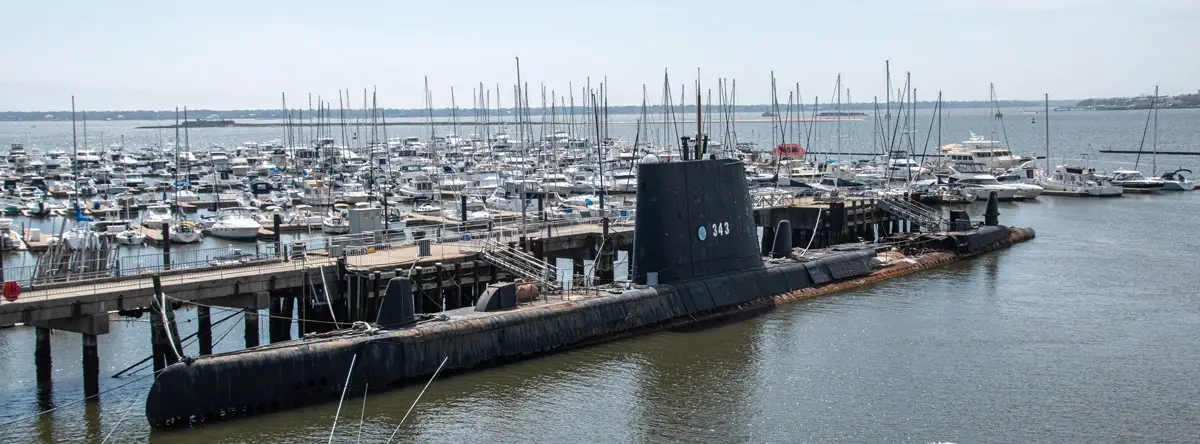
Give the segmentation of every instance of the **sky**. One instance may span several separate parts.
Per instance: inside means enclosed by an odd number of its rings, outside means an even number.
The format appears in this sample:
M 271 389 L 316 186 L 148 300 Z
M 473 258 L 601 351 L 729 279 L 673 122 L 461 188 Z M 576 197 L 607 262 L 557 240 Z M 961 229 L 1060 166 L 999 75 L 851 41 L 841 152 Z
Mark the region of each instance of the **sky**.
M 718 78 L 737 79 L 737 104 L 769 103 L 771 72 L 776 76 L 781 103 L 797 85 L 805 102 L 831 102 L 839 73 L 854 102 L 885 95 L 885 60 L 891 62 L 894 90 L 902 87 L 904 73 L 911 72 L 919 100 L 933 99 L 941 90 L 946 100 L 986 100 L 992 82 L 1000 99 L 1075 99 L 1146 94 L 1159 84 L 1163 94 L 1195 93 L 1200 87 L 1200 62 L 1195 46 L 1200 39 L 1200 0 L 913 0 L 641 1 L 349 0 L 207 0 L 198 2 L 113 0 L 4 1 L 4 20 L 0 33 L 0 111 L 53 111 L 69 109 L 72 94 L 82 110 L 174 109 L 278 109 L 282 92 L 294 107 L 317 95 L 337 106 L 337 91 L 349 89 L 356 107 L 361 105 L 363 87 L 376 89 L 381 107 L 423 108 L 426 75 L 436 108 L 450 107 L 452 87 L 458 107 L 469 108 L 481 81 L 495 99 L 498 84 L 504 106 L 511 106 L 519 56 L 521 80 L 531 86 L 530 102 L 540 104 L 540 84 L 561 96 L 573 87 L 577 101 L 589 78 L 594 88 L 607 76 L 610 105 L 640 105 L 644 86 L 650 104 L 661 103 L 664 72 L 668 73 L 676 102 L 683 84 L 691 97 L 698 74 L 702 89 L 716 89 Z

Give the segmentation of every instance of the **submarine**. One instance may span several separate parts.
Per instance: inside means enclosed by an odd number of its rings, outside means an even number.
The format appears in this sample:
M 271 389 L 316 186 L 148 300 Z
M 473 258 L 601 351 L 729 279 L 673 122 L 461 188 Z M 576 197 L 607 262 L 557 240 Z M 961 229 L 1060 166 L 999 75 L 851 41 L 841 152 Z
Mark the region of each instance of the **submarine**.
M 649 158 L 640 163 L 630 284 L 566 298 L 549 297 L 520 303 L 514 284 L 492 284 L 473 307 L 449 310 L 436 316 L 415 315 L 412 282 L 401 276 L 388 281 L 376 322 L 238 351 L 188 358 L 166 367 L 154 381 L 146 397 L 145 418 L 153 428 L 179 427 L 285 410 L 318 403 L 336 403 L 342 395 L 355 396 L 426 380 L 444 365 L 443 373 L 465 372 L 647 332 L 769 310 L 780 303 L 853 288 L 981 254 L 1034 238 L 1033 229 L 1000 226 L 994 197 L 989 203 L 985 224 L 972 223 L 962 212 L 951 212 L 951 231 L 932 233 L 904 233 L 881 241 L 840 244 L 821 249 L 793 248 L 788 221 L 782 221 L 771 247 L 760 247 L 742 162 L 725 158 L 660 162 Z

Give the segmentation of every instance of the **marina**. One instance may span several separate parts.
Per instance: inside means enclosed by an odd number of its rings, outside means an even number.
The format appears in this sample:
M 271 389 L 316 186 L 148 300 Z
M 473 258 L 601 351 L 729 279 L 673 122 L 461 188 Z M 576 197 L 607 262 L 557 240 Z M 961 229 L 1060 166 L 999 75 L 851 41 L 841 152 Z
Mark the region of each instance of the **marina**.
M 914 110 L 895 116 L 829 114 L 819 121 L 824 140 L 803 120 L 707 120 L 702 112 L 678 140 L 663 134 L 667 121 L 639 120 L 613 125 L 595 101 L 590 119 L 491 125 L 461 124 L 482 132 L 461 137 L 441 123 L 414 124 L 427 134 L 387 136 L 364 99 L 361 119 L 278 126 L 254 136 L 265 141 L 192 148 L 190 142 L 239 127 L 173 124 L 174 138 L 146 130 L 136 144 L 103 144 L 99 152 L 73 140 L 71 152 L 44 156 L 61 160 L 53 168 L 25 142 L 11 143 L 5 161 L 3 300 L 0 304 L 0 334 L 25 338 L 38 412 L 51 412 L 54 386 L 81 384 L 78 403 L 105 403 L 113 380 L 138 385 L 133 405 L 145 407 L 141 426 L 165 433 L 294 414 L 394 391 L 443 375 L 456 377 L 614 341 L 769 316 L 783 305 L 826 294 L 866 292 L 890 279 L 908 279 L 1008 252 L 1009 247 L 1035 239 L 1033 227 L 1000 223 L 1001 213 L 1076 208 L 1066 223 L 1082 224 L 1078 205 L 1142 205 L 1155 199 L 1186 203 L 1196 186 L 1187 168 L 1159 166 L 1178 159 L 1159 152 L 1157 111 L 1138 111 L 1146 137 L 1132 162 L 1055 154 L 1049 116 L 1037 144 L 1011 144 L 999 108 L 967 111 L 947 119 L 939 110 L 919 121 Z M 150 357 L 108 354 L 102 338 L 116 333 Z M 61 343 L 68 336 L 82 343 L 82 353 L 62 360 Z M 963 141 L 943 144 L 943 125 L 951 122 Z M 745 140 L 721 121 L 755 127 Z M 985 134 L 969 130 L 980 118 L 995 129 Z M 911 135 L 932 127 L 924 147 Z M 71 368 L 69 382 L 56 374 Z

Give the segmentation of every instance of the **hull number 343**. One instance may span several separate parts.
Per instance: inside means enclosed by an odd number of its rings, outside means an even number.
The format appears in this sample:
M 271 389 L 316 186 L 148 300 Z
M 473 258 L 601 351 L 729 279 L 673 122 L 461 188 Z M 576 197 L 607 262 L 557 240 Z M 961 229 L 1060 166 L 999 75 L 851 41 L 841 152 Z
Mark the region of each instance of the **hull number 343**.
M 726 235 L 730 234 L 729 222 L 717 222 L 710 225 L 711 226 L 700 225 L 697 231 L 697 235 L 700 241 L 704 241 L 709 237 L 710 233 L 713 237 Z

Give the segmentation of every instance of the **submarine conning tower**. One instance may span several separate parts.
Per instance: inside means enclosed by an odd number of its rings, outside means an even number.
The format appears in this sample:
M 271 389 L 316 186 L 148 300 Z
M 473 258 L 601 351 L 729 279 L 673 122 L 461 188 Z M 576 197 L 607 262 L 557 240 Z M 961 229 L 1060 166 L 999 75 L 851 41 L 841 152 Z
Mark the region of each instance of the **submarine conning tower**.
M 717 274 L 761 268 L 764 264 L 759 250 L 756 228 L 751 212 L 751 200 L 745 180 L 744 165 L 738 160 L 723 159 L 665 162 L 660 163 L 648 159 L 639 164 L 637 212 L 633 253 L 633 275 L 635 283 L 646 284 L 653 273 L 657 276 L 657 283 L 668 284 Z

